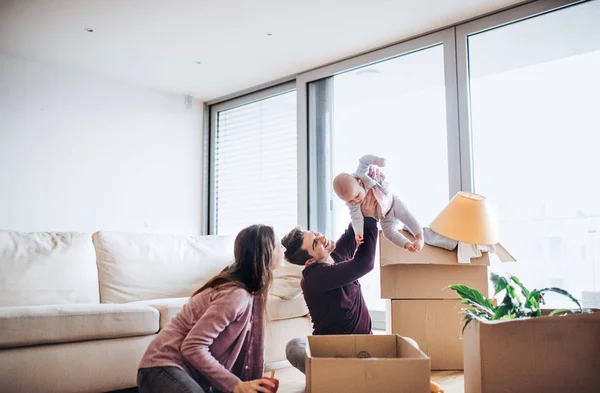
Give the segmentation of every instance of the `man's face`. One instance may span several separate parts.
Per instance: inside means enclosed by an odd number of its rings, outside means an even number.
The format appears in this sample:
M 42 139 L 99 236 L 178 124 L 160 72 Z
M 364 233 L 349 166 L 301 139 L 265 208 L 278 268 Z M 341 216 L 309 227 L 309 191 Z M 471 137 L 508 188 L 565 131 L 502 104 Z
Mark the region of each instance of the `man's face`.
M 302 247 L 301 248 L 307 251 L 312 258 L 306 264 L 311 263 L 316 261 L 321 262 L 327 262 L 331 253 L 335 247 L 335 243 L 329 240 L 323 235 L 319 233 L 310 231 L 304 231 Z

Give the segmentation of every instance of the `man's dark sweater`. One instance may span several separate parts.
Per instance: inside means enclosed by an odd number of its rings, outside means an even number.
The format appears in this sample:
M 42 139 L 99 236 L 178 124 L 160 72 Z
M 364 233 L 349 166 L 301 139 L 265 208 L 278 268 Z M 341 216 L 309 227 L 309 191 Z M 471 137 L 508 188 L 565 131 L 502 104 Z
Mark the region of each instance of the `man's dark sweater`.
M 371 320 L 358 279 L 373 270 L 378 234 L 377 221 L 369 216 L 364 218 L 364 243 L 357 248 L 354 232 L 351 225 L 339 239 L 331 256 L 335 263 L 331 264 L 320 262 L 313 263 L 304 269 L 301 283 L 306 303 L 313 321 L 314 335 L 353 334 L 371 334 Z

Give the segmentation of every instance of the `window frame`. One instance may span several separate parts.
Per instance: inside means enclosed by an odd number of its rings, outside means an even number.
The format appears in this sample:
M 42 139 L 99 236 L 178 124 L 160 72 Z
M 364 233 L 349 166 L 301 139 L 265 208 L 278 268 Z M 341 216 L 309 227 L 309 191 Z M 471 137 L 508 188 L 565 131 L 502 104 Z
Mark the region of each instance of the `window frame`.
M 591 0 L 539 0 L 502 11 L 491 15 L 478 18 L 468 22 L 456 25 L 456 43 L 457 81 L 459 131 L 462 191 L 474 192 L 475 188 L 474 179 L 471 115 L 469 55 L 468 37 L 474 35 L 539 16 L 548 13 L 584 3 Z
M 296 90 L 296 81 L 290 81 L 265 89 L 217 103 L 209 105 L 209 118 L 208 147 L 207 152 L 205 147 L 205 157 L 208 156 L 208 170 L 205 188 L 208 194 L 207 201 L 207 234 L 216 235 L 217 221 L 216 185 L 215 181 L 216 175 L 216 154 L 217 121 L 219 112 L 224 111 L 260 101 Z M 306 187 L 300 182 L 302 167 L 298 165 L 298 196 L 299 194 L 298 212 L 300 218 L 300 195 L 304 195 L 303 187 Z M 298 157 L 302 150 L 298 144 Z

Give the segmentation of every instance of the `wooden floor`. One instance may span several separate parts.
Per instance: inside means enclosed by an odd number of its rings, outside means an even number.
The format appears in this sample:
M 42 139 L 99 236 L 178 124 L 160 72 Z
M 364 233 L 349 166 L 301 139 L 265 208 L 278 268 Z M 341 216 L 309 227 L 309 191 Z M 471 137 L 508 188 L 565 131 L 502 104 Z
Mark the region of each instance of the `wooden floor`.
M 280 380 L 280 387 L 277 393 L 305 393 L 305 375 L 291 367 L 276 370 L 276 378 Z M 434 371 L 432 374 L 432 380 L 440 384 L 446 393 L 464 393 L 463 373 L 454 371 Z M 135 388 L 134 388 L 111 392 L 109 393 L 136 393 L 139 391 Z
M 278 393 L 305 393 L 305 375 L 293 368 L 289 367 L 276 371 L 276 378 L 280 380 L 280 386 Z M 464 393 L 463 373 L 454 371 L 434 371 L 432 374 L 432 380 L 440 384 L 445 393 Z

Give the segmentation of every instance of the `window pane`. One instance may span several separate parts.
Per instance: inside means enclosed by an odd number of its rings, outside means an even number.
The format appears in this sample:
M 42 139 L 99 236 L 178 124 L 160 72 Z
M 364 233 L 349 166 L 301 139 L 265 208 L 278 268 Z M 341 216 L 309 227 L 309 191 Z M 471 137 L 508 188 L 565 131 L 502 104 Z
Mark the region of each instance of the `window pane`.
M 600 211 L 600 182 L 593 172 L 600 164 L 600 114 L 598 110 L 600 89 L 600 2 L 593 1 L 468 37 L 475 191 L 497 202 L 501 221 L 501 241 L 518 259 L 519 263 L 495 267 L 499 270 L 508 270 L 519 276 L 526 285 L 534 287 L 558 286 L 568 290 L 580 299 L 582 290 L 599 288 L 600 256 L 597 246 L 600 241 L 596 233 Z M 561 307 L 570 305 L 553 297 L 549 299 L 549 306 Z
M 221 234 L 234 234 L 246 226 L 260 223 L 273 226 L 280 237 L 297 224 L 297 150 L 296 95 L 295 91 L 286 93 L 224 111 L 218 113 L 216 137 L 216 165 L 215 176 L 216 198 L 216 233 Z
M 423 226 L 427 226 L 448 201 L 449 191 L 443 45 L 433 47 L 348 72 L 334 77 L 333 132 L 332 142 L 334 175 L 343 172 L 352 173 L 357 167 L 359 158 L 365 154 L 373 154 L 387 158 L 388 166 L 383 169 L 393 190 L 407 205 Z M 385 303 L 380 298 L 379 264 L 375 264 L 377 269 L 361 280 L 366 301 L 370 309 L 383 310 Z M 336 235 L 340 235 L 350 222 L 349 212 L 344 202 L 334 195 L 334 210 Z

